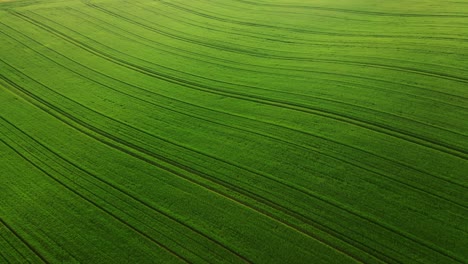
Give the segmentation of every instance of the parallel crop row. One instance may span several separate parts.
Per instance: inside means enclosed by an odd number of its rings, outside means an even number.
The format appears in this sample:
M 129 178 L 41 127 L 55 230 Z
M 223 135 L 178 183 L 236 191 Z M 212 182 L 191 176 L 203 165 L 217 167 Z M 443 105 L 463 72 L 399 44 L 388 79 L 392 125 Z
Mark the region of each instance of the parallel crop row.
M 0 262 L 150 262 L 221 263 L 462 263 L 467 261 L 466 240 L 468 236 L 468 123 L 464 120 L 468 110 L 467 75 L 466 13 L 461 12 L 462 2 L 442 3 L 431 0 L 416 0 L 404 8 L 387 3 L 375 7 L 369 0 L 350 3 L 225 0 L 170 1 L 68 0 L 59 2 L 37 1 L 0 3 L 0 249 Z

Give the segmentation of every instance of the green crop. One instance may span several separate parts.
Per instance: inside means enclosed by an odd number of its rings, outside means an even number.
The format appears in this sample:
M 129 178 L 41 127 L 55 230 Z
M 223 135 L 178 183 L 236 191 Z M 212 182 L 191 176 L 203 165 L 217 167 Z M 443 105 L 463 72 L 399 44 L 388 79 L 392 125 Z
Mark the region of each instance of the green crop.
M 169 263 L 178 262 L 201 263 L 462 263 L 468 261 L 468 1 L 420 0 L 410 1 L 248 0 L 136 0 L 60 0 L 49 1 L 0 1 L 0 263 Z

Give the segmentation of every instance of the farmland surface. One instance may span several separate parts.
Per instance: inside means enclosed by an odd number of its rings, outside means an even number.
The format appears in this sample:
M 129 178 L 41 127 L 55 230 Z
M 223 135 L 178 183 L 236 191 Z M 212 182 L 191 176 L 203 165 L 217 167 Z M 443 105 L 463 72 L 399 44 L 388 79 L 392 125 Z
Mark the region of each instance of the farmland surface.
M 359 0 L 58 0 L 0 1 L 0 263 L 182 263 L 468 263 L 468 1 L 405 0 L 387 1 Z

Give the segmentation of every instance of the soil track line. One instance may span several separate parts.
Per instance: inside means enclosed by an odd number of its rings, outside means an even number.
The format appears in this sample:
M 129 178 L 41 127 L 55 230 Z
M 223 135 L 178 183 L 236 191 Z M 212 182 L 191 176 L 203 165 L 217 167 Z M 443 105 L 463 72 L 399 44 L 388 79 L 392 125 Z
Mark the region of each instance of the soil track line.
M 41 53 L 37 53 L 37 54 L 82 77 L 114 91 L 118 92 L 146 103 L 174 112 L 194 118 L 232 129 L 272 139 L 273 140 L 303 149 L 307 151 L 313 151 L 320 154 L 356 167 L 381 176 L 395 182 L 406 186 L 415 190 L 435 197 L 446 201 L 465 208 L 468 208 L 468 207 L 458 202 L 453 201 L 438 194 L 427 191 L 422 188 L 409 184 L 394 178 L 386 174 L 382 174 L 385 172 L 375 170 L 370 168 L 364 164 L 358 164 L 329 154 L 314 148 L 307 148 L 290 141 L 287 141 L 281 138 L 250 130 L 244 127 L 235 127 L 227 124 L 209 120 L 199 116 L 184 112 L 172 109 L 138 97 L 116 89 L 73 70 L 68 68 L 68 67 L 47 57 Z M 86 66 L 74 61 L 76 63 L 81 66 L 93 71 L 108 78 L 110 78 L 119 82 L 136 88 L 144 91 L 145 89 L 124 82 L 95 71 Z M 24 45 L 27 47 L 24 43 L 20 42 L 19 43 Z M 238 163 L 234 165 L 238 168 Z M 221 160 L 222 162 L 226 162 L 225 160 Z M 243 167 L 241 169 L 249 169 Z M 165 96 L 157 94 L 160 96 L 166 97 Z M 258 174 L 258 171 L 253 173 Z M 56 53 L 62 56 L 62 54 Z M 190 103 L 182 102 L 188 104 Z M 214 111 L 216 110 L 208 109 Z
M 73 189 L 35 163 L 19 151 L 9 144 L 2 139 L 0 139 L 0 143 L 1 142 L 6 145 L 18 155 L 34 167 L 43 173 L 58 184 L 87 202 L 91 204 L 95 207 L 109 215 L 119 222 L 123 224 L 136 233 L 150 241 L 162 249 L 166 251 L 175 257 L 183 261 L 183 262 L 190 263 L 189 261 L 172 250 L 154 239 L 125 221 L 109 210 L 99 205 L 98 204 L 77 191 Z M 46 260 L 42 256 L 41 259 Z M 22 239 L 25 244 L 26 242 Z
M 455 156 L 468 161 L 468 151 L 430 139 L 424 138 L 411 132 L 407 132 L 397 128 L 393 128 L 387 125 L 366 121 L 356 117 L 351 117 L 321 109 L 309 107 L 304 105 L 289 102 L 281 100 L 274 100 L 260 96 L 247 95 L 243 93 L 231 91 L 227 92 L 220 89 L 210 87 L 202 84 L 196 83 L 179 78 L 159 73 L 149 69 L 123 60 L 101 52 L 87 45 L 31 18 L 12 11 L 13 14 L 17 16 L 33 23 L 44 29 L 65 39 L 76 45 L 80 46 L 84 49 L 103 58 L 107 58 L 115 63 L 150 76 L 187 87 L 193 89 L 211 93 L 268 105 L 285 108 L 302 112 L 321 116 L 361 127 L 417 144 Z
M 237 253 L 228 248 L 223 244 L 215 240 L 198 230 L 192 227 L 166 212 L 166 211 L 159 209 L 145 201 L 132 194 L 126 190 L 92 173 L 54 151 L 45 145 L 35 139 L 9 121 L 0 116 L 0 119 L 7 123 L 19 131 L 31 140 L 45 149 L 57 157 L 61 160 L 89 176 L 90 176 L 98 181 L 122 194 L 139 203 L 145 207 L 156 212 L 161 215 L 187 228 L 197 234 L 203 237 L 217 245 L 247 262 L 249 262 Z M 65 178 L 69 178 L 67 177 L 64 175 Z
M 360 262 L 357 258 L 339 249 L 313 234 L 295 225 L 279 219 L 270 213 L 258 207 L 254 207 L 243 201 L 231 195 L 212 187 L 211 186 L 196 179 L 194 179 L 166 166 L 147 158 L 142 155 L 129 150 L 130 149 L 149 156 L 187 172 L 215 184 L 222 186 L 227 189 L 241 194 L 261 204 L 265 204 L 264 198 L 259 197 L 255 194 L 249 191 L 244 190 L 238 187 L 219 179 L 216 179 L 210 176 L 164 157 L 148 151 L 140 147 L 120 139 L 106 132 L 91 126 L 53 106 L 39 98 L 33 95 L 16 84 L 2 77 L 2 79 L 27 97 L 21 96 L 32 104 L 60 120 L 64 123 L 101 142 L 109 146 L 152 165 L 167 171 L 193 184 L 197 185 L 225 198 L 250 209 L 297 232 L 311 238 L 324 245 L 335 250 L 340 253 L 353 259 Z M 60 116 L 51 112 L 48 108 L 53 109 L 68 118 L 93 132 L 124 146 L 122 147 L 111 142 L 103 140 L 96 135 L 85 130 L 71 123 Z M 46 108 L 39 104 L 46 104 Z M 286 211 L 282 213 L 288 214 Z M 272 208 L 278 207 L 277 205 Z
M 44 263 L 49 263 L 45 257 L 35 248 L 29 243 L 17 232 L 5 221 L 0 217 L 0 223 L 4 226 L 13 234 L 25 245 Z M 0 138 L 0 142 L 1 142 L 7 146 L 10 147 L 9 145 Z
M 279 206 L 275 204 L 271 205 L 271 201 L 267 200 L 262 197 L 257 197 L 256 194 L 233 185 L 222 180 L 213 178 L 201 172 L 148 151 L 140 147 L 120 139 L 108 133 L 94 127 L 90 127 L 90 125 L 81 121 L 39 98 L 17 85 L 5 79 L 14 87 L 34 98 L 54 109 L 64 115 L 99 134 L 103 135 L 107 138 L 133 149 L 173 165 L 181 169 L 199 176 L 210 181 L 242 194 L 250 198 L 259 202 L 260 204 L 265 203 L 269 204 L 274 208 Z M 204 187 L 220 195 L 245 206 L 287 226 L 303 234 L 322 242 L 324 244 L 337 250 L 337 248 L 326 243 L 321 239 L 316 237 L 308 232 L 276 218 L 270 213 L 259 208 L 255 208 L 242 201 L 230 195 L 221 193 L 217 190 L 205 184 L 177 172 L 163 165 L 154 162 L 144 157 L 109 142 L 103 141 L 92 134 L 88 134 L 86 131 L 80 130 L 85 133 L 112 147 L 119 149 L 124 152 L 135 157 L 173 173 L 193 183 Z M 444 251 L 436 246 L 432 246 L 423 240 L 398 229 L 390 227 L 386 224 L 359 214 L 343 206 L 319 196 L 314 196 L 318 199 L 332 206 L 343 210 L 366 221 L 374 224 L 408 239 L 409 240 L 426 247 L 440 254 L 453 259 L 458 259 L 454 256 L 449 253 Z M 68 124 L 69 123 L 41 106 L 37 105 L 40 108 Z M 351 257 L 348 253 L 346 255 Z M 344 253 L 341 249 L 340 252 Z

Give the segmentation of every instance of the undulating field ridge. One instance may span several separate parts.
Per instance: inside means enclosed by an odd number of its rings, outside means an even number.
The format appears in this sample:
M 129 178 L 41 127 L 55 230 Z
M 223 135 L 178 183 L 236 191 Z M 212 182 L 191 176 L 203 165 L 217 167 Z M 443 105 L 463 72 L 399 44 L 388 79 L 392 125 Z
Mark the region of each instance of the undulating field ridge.
M 468 263 L 468 0 L 447 1 L 425 0 L 131 0 L 0 0 L 0 263 L 312 263 Z

